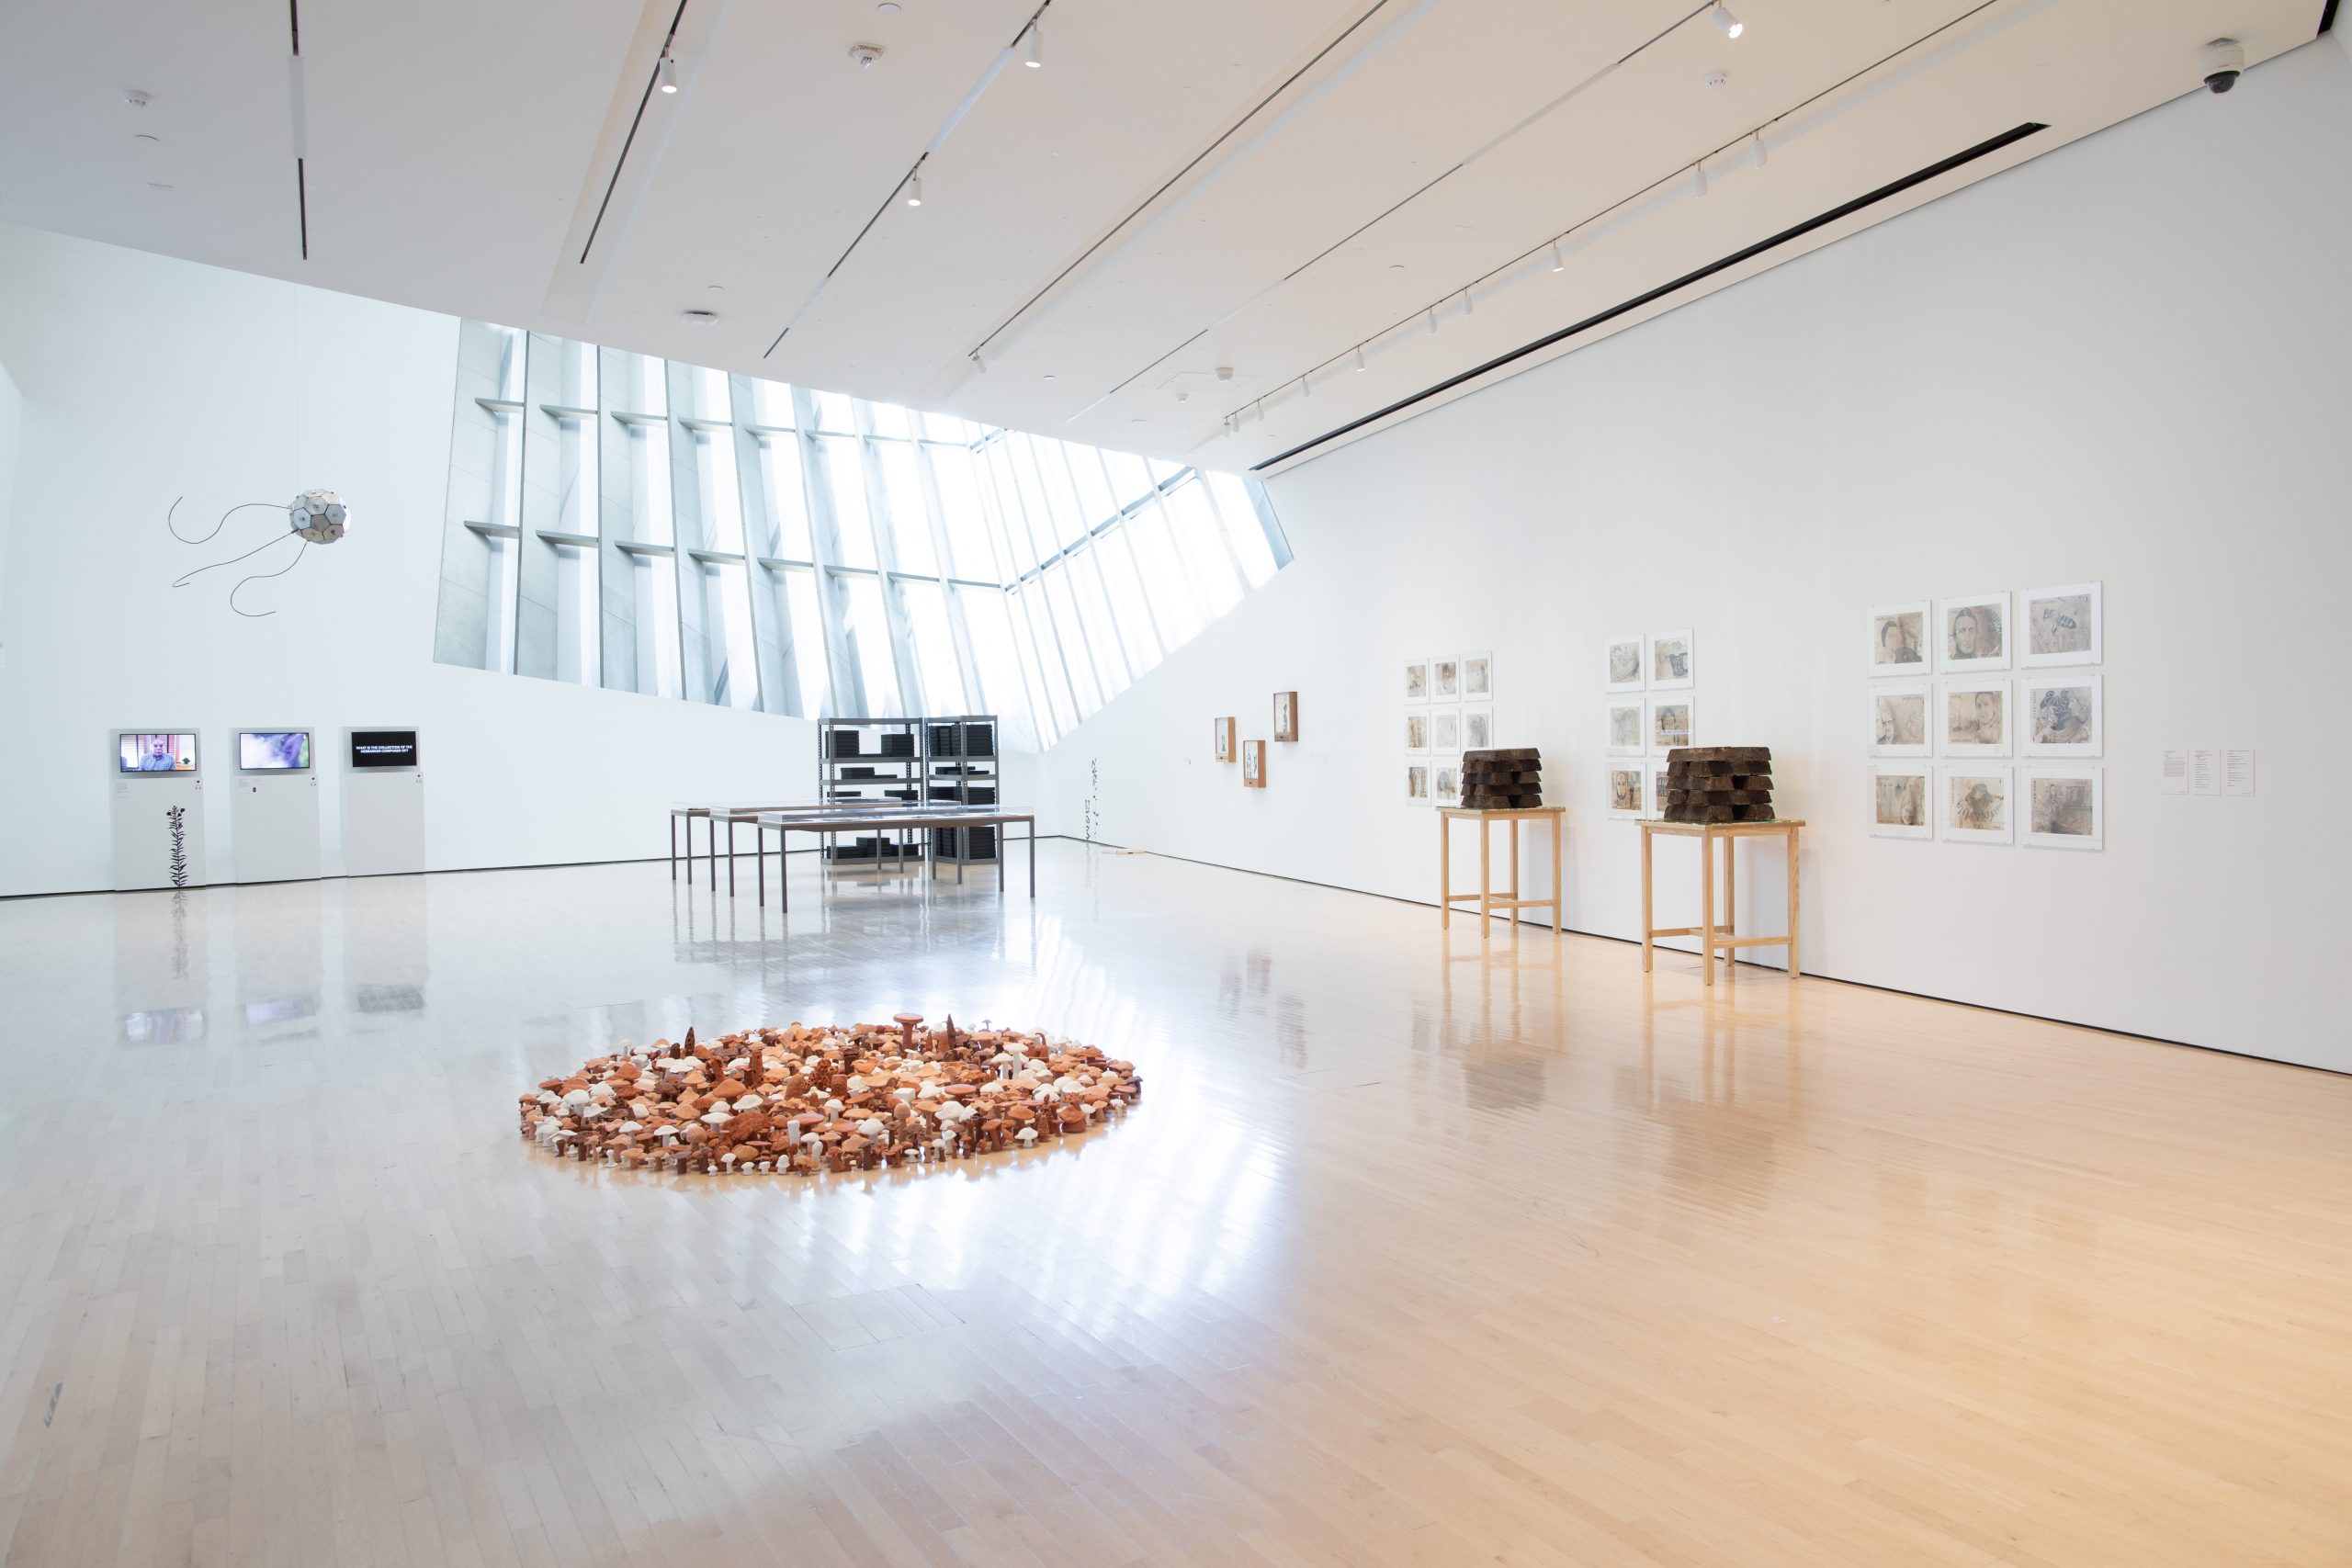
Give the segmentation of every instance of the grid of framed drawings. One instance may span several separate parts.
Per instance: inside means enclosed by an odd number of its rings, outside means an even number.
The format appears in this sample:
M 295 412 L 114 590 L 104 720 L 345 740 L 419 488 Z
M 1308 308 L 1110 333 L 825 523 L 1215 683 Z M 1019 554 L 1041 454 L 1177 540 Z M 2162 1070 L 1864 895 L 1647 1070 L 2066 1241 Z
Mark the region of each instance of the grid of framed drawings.
M 1497 743 L 1493 703 L 1493 658 L 1489 652 L 1414 659 L 1405 663 L 1402 681 L 1405 801 L 1413 806 L 1458 807 L 1461 799 L 1461 752 L 1487 749 Z
M 2103 848 L 2104 685 L 2102 606 L 2099 582 L 2009 592 L 2004 591 L 1873 607 L 1868 614 L 1869 725 L 1867 809 L 1874 836 L 1961 842 L 2095 850 Z
M 1660 816 L 1662 781 L 1667 752 L 1694 743 L 1695 650 L 1692 631 L 1687 629 L 1617 636 L 1604 640 L 1605 766 L 1603 771 L 1609 816 L 1624 819 Z

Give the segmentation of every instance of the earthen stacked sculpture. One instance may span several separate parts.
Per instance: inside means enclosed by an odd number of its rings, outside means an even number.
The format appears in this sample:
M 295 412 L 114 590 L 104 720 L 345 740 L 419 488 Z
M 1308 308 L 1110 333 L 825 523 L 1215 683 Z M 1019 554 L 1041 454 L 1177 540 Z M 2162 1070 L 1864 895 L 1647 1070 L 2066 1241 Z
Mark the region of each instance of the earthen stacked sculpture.
M 1466 808 L 1491 809 L 1535 807 L 1542 805 L 1540 750 L 1533 748 L 1472 750 L 1464 753 L 1462 767 L 1462 805 Z
M 1774 820 L 1770 753 L 1766 747 L 1679 748 L 1668 752 L 1665 786 L 1664 820 L 1706 824 Z
M 1080 1134 L 1124 1112 L 1139 1099 L 1141 1085 L 1132 1064 L 1110 1058 L 1095 1047 L 1007 1030 L 923 1030 L 920 1015 L 899 1014 L 891 1024 L 753 1029 L 703 1045 L 688 1029 L 684 1040 L 593 1060 L 570 1077 L 551 1078 L 520 1097 L 521 1132 L 557 1156 L 627 1167 L 724 1174 L 750 1171 L 839 1172 L 967 1156 Z

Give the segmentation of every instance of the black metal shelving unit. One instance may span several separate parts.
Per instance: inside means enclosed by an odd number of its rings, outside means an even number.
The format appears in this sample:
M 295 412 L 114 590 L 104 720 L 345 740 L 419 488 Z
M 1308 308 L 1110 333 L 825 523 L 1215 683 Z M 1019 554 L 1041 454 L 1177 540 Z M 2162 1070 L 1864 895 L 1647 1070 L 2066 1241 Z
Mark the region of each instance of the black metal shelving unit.
M 922 720 L 924 797 L 932 805 L 995 806 L 1000 804 L 999 726 L 995 715 L 929 716 Z M 935 862 L 956 864 L 994 864 L 1001 859 L 1001 834 L 995 826 L 930 829 L 930 852 Z
M 819 801 L 825 805 L 911 805 L 923 801 L 925 764 L 922 719 L 856 716 L 824 719 L 820 724 Z M 850 866 L 899 865 L 907 858 L 909 847 L 904 832 L 854 836 L 843 843 L 842 835 L 827 834 L 823 857 L 828 864 Z

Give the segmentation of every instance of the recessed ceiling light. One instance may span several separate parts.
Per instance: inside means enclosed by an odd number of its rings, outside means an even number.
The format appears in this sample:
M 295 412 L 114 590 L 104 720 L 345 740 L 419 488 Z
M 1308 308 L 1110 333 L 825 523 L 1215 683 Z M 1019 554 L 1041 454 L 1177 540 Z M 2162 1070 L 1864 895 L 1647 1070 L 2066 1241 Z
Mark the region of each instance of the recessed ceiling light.
M 725 286 L 714 283 L 707 286 L 707 291 L 713 293 L 725 292 Z
M 882 16 L 894 16 L 899 13 L 901 6 L 894 0 L 881 0 L 876 8 Z
M 147 133 L 134 133 L 134 141 L 152 144 L 159 142 L 159 138 L 154 135 Z
M 1044 373 L 1042 379 L 1048 381 L 1054 381 L 1057 378 L 1054 373 Z
M 1394 271 L 1402 271 L 1406 270 L 1406 264 L 1400 263 L 1389 264 L 1389 270 Z
M 681 311 L 681 318 L 686 324 L 697 326 L 707 326 L 715 324 L 718 318 L 717 313 L 708 310 L 690 309 Z
M 147 182 L 147 187 L 150 191 L 167 193 L 175 190 L 175 186 L 172 184 L 157 182 Z

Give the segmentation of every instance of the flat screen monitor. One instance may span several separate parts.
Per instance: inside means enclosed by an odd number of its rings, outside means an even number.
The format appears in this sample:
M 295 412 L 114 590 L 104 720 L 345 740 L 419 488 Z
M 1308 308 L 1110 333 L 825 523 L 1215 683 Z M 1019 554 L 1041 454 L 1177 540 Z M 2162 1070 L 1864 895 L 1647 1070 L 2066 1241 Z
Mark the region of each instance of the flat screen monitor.
M 118 732 L 119 750 L 119 772 L 125 774 L 177 773 L 191 773 L 198 771 L 198 737 L 192 733 L 166 732 Z
M 350 767 L 354 769 L 412 768 L 418 763 L 417 732 L 405 730 L 353 730 L 349 734 Z
M 311 732 L 302 730 L 285 731 L 238 731 L 238 770 L 247 773 L 279 773 L 309 771 L 312 765 Z

